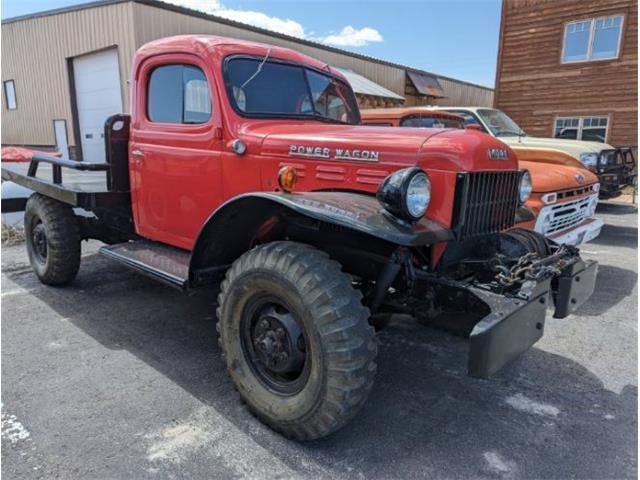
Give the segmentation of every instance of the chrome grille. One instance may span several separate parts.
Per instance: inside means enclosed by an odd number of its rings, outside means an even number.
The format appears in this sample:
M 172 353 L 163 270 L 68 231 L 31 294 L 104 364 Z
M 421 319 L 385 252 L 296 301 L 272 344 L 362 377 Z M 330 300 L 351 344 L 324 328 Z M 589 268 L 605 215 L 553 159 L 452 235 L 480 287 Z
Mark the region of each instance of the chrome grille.
M 590 202 L 592 197 L 590 196 L 573 201 L 557 205 L 551 207 L 550 223 L 546 233 L 551 234 L 574 226 L 582 222 L 587 217 Z
M 463 239 L 498 232 L 513 226 L 518 203 L 519 185 L 521 175 L 520 171 L 491 171 L 487 172 L 459 173 L 456 188 L 456 198 L 454 209 L 453 229 L 458 239 Z

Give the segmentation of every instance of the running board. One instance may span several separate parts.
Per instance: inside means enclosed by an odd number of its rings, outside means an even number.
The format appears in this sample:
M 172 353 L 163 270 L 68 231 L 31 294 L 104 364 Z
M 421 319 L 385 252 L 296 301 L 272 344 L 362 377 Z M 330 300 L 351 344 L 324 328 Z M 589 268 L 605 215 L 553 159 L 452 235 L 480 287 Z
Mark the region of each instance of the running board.
M 154 242 L 142 240 L 101 247 L 99 253 L 124 265 L 168 285 L 185 291 L 189 285 L 189 272 L 190 252 Z

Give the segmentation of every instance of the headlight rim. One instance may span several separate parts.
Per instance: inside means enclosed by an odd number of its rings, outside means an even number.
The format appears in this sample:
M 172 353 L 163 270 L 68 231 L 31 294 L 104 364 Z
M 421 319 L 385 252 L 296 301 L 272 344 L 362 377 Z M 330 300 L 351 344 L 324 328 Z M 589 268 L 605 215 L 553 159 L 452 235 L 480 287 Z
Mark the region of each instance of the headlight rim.
M 521 205 L 526 204 L 530 197 L 533 192 L 533 187 L 532 178 L 530 172 L 526 169 L 521 169 L 521 175 L 520 180 L 518 188 L 518 199 Z M 523 182 L 528 178 L 528 191 L 526 195 L 523 200 Z
M 431 182 L 427 172 L 416 166 L 406 168 L 393 172 L 384 179 L 377 190 L 376 197 L 386 213 L 388 213 L 396 219 L 406 222 L 415 223 L 424 217 L 429 206 L 431 198 Z M 427 197 L 424 208 L 419 215 L 414 215 L 410 210 L 408 206 L 408 197 L 409 187 L 412 181 L 420 175 L 424 175 L 426 181 Z

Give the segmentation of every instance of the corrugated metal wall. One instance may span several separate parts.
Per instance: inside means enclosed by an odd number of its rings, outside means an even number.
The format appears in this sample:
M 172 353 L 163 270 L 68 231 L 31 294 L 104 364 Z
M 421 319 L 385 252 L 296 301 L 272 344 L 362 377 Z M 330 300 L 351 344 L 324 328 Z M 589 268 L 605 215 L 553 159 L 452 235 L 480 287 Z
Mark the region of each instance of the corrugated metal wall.
M 118 48 L 124 105 L 129 104 L 126 80 L 129 76 L 131 58 L 136 48 L 133 35 L 133 4 L 123 3 L 2 24 L 2 80 L 15 79 L 17 109 L 9 111 L 6 107 L 6 101 L 2 102 L 2 144 L 54 145 L 53 119 L 66 119 L 70 145 L 75 145 L 72 125 L 71 102 L 67 62 L 68 58 L 115 46 Z
M 76 146 L 73 129 L 67 59 L 109 47 L 118 47 L 123 103 L 129 111 L 129 89 L 126 82 L 129 78 L 132 58 L 135 50 L 148 41 L 176 34 L 213 34 L 269 43 L 293 49 L 338 67 L 350 69 L 407 98 L 407 105 L 415 104 L 418 100 L 405 95 L 405 69 L 387 65 L 262 33 L 146 4 L 123 2 L 10 22 L 2 25 L 2 80 L 15 79 L 18 110 L 8 111 L 4 101 L 2 107 L 2 144 L 54 145 L 53 119 L 66 119 L 70 146 Z M 447 98 L 440 100 L 438 104 L 493 105 L 493 91 L 449 79 L 438 77 Z

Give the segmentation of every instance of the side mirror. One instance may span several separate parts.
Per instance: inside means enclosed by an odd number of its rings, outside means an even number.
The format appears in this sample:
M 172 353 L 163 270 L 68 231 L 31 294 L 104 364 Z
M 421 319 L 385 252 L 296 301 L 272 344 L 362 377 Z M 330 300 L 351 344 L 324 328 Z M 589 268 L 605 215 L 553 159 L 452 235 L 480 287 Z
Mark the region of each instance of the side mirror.
M 466 125 L 465 124 L 465 129 L 478 131 L 483 132 L 484 130 L 481 125 L 480 125 L 477 123 L 471 123 Z

